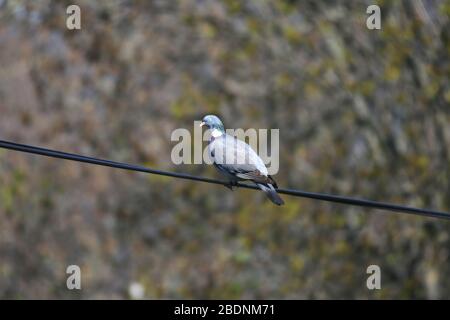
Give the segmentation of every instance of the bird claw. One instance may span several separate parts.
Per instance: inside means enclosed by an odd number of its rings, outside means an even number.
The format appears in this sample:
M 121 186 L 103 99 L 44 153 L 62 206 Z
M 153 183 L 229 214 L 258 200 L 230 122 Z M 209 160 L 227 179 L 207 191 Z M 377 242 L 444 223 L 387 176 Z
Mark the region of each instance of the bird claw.
M 237 187 L 237 182 L 233 181 L 228 182 L 230 183 L 224 184 L 224 186 L 232 191 L 233 191 L 233 187 Z

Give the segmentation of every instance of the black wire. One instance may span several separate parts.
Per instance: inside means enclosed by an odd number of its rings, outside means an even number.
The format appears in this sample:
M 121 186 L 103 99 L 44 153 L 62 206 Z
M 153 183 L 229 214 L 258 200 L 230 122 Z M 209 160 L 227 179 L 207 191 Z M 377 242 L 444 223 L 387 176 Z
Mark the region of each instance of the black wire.
M 11 142 L 0 140 L 0 148 L 57 158 L 98 165 L 122 169 L 172 177 L 221 185 L 227 185 L 229 182 L 208 178 L 195 176 L 187 174 L 163 171 L 149 168 L 143 166 L 135 165 L 90 157 L 43 148 Z M 282 194 L 313 199 L 344 204 L 358 206 L 368 207 L 377 209 L 393 211 L 445 219 L 450 219 L 450 213 L 393 204 L 342 196 L 302 191 L 298 190 L 279 188 L 277 192 Z M 243 188 L 259 190 L 257 186 L 240 183 L 236 186 Z

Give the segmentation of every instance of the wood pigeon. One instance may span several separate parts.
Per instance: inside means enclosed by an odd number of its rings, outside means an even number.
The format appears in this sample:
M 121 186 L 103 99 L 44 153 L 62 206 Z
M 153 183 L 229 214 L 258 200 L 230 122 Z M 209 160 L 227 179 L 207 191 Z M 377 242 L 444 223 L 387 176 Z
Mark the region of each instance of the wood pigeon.
M 232 187 L 236 185 L 238 181 L 249 180 L 255 183 L 267 196 L 271 201 L 277 205 L 283 205 L 284 201 L 279 196 L 276 191 L 278 187 L 273 178 L 269 175 L 266 167 L 262 160 L 252 148 L 247 143 L 227 134 L 221 121 L 216 115 L 207 115 L 202 120 L 200 126 L 207 126 L 211 131 L 211 136 L 208 148 L 208 152 L 215 167 L 230 180 L 228 186 L 232 191 Z

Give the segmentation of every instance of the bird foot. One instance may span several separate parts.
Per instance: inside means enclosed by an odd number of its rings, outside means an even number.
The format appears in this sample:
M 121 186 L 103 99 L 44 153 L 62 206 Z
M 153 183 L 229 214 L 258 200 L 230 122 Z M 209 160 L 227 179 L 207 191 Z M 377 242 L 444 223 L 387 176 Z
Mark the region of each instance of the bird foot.
M 233 187 L 237 187 L 237 182 L 235 181 L 230 181 L 229 183 L 225 184 L 224 185 L 224 186 L 232 191 L 233 191 Z

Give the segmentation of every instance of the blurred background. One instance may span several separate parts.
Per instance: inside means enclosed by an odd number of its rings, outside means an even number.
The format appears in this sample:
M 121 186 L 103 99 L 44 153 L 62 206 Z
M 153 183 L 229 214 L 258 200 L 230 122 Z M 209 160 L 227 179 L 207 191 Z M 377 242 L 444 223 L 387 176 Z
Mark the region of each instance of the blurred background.
M 318 1 L 270 0 L 90 1 L 28 1 L 0 0 L 0 139 L 170 170 L 217 178 L 215 169 L 206 165 L 173 165 L 170 156 L 173 145 L 169 137 L 175 128 L 193 129 L 193 121 L 211 112 L 220 116 L 228 128 L 280 128 L 280 171 L 276 178 L 281 187 L 352 196 L 450 212 L 450 1 Z M 262 193 L 249 190 L 230 191 L 219 186 L 124 171 L 0 150 L 0 298 L 118 299 L 197 298 L 363 299 L 450 298 L 450 222 L 284 196 L 287 205 L 280 208 L 267 201 Z M 81 266 L 82 291 L 66 289 L 66 266 L 74 264 Z M 381 6 L 382 30 L 366 29 L 366 8 L 373 3 Z M 66 30 L 66 7 L 74 3 L 81 7 L 81 30 Z M 381 290 L 366 289 L 366 268 L 373 263 L 381 267 Z

